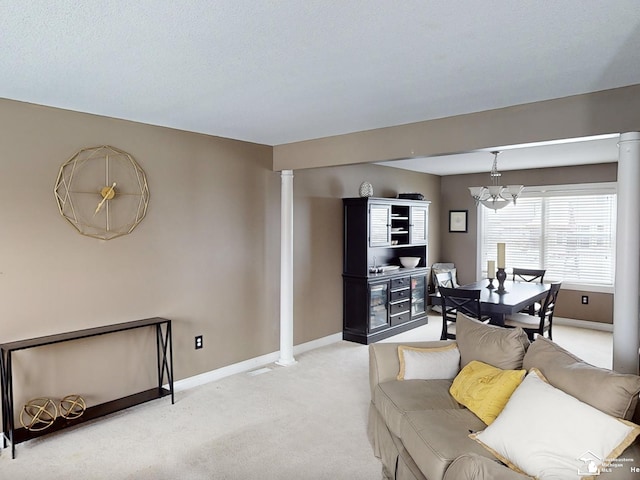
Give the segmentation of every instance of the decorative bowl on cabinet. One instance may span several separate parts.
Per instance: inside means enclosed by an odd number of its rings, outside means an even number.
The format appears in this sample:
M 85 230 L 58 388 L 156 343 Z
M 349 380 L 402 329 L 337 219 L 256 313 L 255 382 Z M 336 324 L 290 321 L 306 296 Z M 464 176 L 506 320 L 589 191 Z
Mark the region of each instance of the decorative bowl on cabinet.
M 400 262 L 404 268 L 414 268 L 417 266 L 421 259 L 421 257 L 399 257 Z

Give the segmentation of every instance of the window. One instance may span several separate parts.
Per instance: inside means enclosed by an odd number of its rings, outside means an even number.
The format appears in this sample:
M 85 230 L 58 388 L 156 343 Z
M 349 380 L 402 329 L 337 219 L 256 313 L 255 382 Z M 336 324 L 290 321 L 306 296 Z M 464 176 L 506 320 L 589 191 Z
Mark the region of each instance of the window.
M 514 266 L 525 268 L 543 268 L 547 270 L 544 280 L 561 281 L 565 284 L 580 286 L 612 287 L 614 282 L 615 252 L 615 229 L 616 201 L 615 184 L 589 184 L 546 187 L 527 187 L 515 205 L 510 205 L 496 212 L 482 207 L 480 211 L 481 255 L 481 265 L 486 268 L 487 260 L 496 260 L 496 243 L 503 242 L 507 243 L 506 256 L 507 272 Z

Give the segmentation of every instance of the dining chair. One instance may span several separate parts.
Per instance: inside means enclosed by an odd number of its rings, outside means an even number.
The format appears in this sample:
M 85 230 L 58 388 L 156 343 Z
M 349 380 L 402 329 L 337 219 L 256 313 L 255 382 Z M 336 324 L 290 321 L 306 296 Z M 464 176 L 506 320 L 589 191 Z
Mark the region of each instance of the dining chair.
M 481 291 L 477 290 L 454 288 L 448 288 L 441 285 L 439 292 L 441 297 L 442 315 L 442 325 L 441 340 L 452 339 L 456 339 L 455 330 L 455 325 L 457 313 L 460 312 L 477 319 L 481 321 L 488 321 L 487 317 L 483 318 L 481 308 L 480 297 Z
M 436 293 L 438 292 L 440 287 L 453 288 L 455 287 L 453 280 L 453 276 L 451 271 L 444 271 L 442 272 L 433 274 L 434 284 Z M 442 309 L 440 305 L 432 305 L 432 311 L 439 313 L 441 313 Z
M 514 281 L 533 283 L 538 283 L 542 284 L 546 270 L 544 269 L 530 269 L 514 267 L 512 279 Z M 539 312 L 542 306 L 539 302 L 535 302 L 522 310 L 523 313 L 527 313 L 530 315 L 537 315 Z
M 440 287 L 450 288 L 454 288 L 452 275 L 450 271 L 435 274 L 436 286 L 439 290 Z
M 543 269 L 529 269 L 513 267 L 513 276 L 512 280 L 515 281 L 534 282 L 543 283 L 544 276 L 547 270 Z
M 512 327 L 520 327 L 524 330 L 531 341 L 533 341 L 536 333 L 543 336 L 545 332 L 548 332 L 548 338 L 552 341 L 552 328 L 554 311 L 559 291 L 561 286 L 561 282 L 556 283 L 552 283 L 549 291 L 537 316 L 533 316 L 522 312 L 506 316 L 504 322 L 505 326 Z
M 437 284 L 436 276 L 441 273 L 451 273 L 452 283 L 453 287 L 458 287 L 459 285 L 457 282 L 457 270 L 454 263 L 434 263 L 431 267 L 432 276 L 434 285 L 438 285 Z

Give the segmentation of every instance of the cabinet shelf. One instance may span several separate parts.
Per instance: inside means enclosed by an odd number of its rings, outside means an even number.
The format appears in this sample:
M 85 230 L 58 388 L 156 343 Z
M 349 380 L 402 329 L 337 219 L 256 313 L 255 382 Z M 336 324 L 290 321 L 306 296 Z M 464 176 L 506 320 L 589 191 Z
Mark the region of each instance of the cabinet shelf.
M 81 417 L 74 419 L 66 419 L 61 416 L 57 417 L 53 423 L 48 429 L 41 431 L 30 431 L 23 427 L 16 429 L 14 433 L 14 442 L 17 444 L 55 432 L 65 428 L 81 424 L 97 418 L 129 408 L 140 404 L 171 395 L 170 389 L 162 388 L 153 388 L 132 395 L 87 408 Z
M 370 247 L 371 252 L 372 251 L 379 250 L 394 249 L 411 247 L 411 245 L 409 244 L 394 244 L 396 245 L 391 245 L 374 247 Z M 413 256 L 411 255 L 406 255 L 409 256 Z

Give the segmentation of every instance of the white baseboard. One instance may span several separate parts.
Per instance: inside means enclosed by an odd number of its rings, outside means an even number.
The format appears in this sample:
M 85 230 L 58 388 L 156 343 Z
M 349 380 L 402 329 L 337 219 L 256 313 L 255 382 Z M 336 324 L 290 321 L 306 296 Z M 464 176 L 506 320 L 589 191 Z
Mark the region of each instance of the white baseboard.
M 212 382 L 233 375 L 246 372 L 276 362 L 279 358 L 279 351 L 256 357 L 211 371 L 200 374 L 174 382 L 174 391 L 182 391 Z M 308 351 L 338 342 L 342 340 L 342 333 L 337 333 L 322 338 L 294 346 L 293 351 L 294 355 L 301 354 Z
M 582 328 L 585 328 L 602 331 L 613 332 L 613 325 L 599 322 L 572 319 L 560 317 L 554 317 L 553 320 L 554 324 L 559 325 L 563 325 Z
M 235 374 L 242 373 L 276 362 L 279 358 L 279 350 L 262 356 L 253 358 L 215 370 L 207 372 L 174 382 L 174 392 L 183 391 L 221 379 Z M 342 332 L 294 346 L 293 351 L 294 355 L 301 354 L 308 351 L 342 341 Z M 164 388 L 168 389 L 169 385 L 163 385 Z M 4 433 L 0 431 L 0 436 Z

